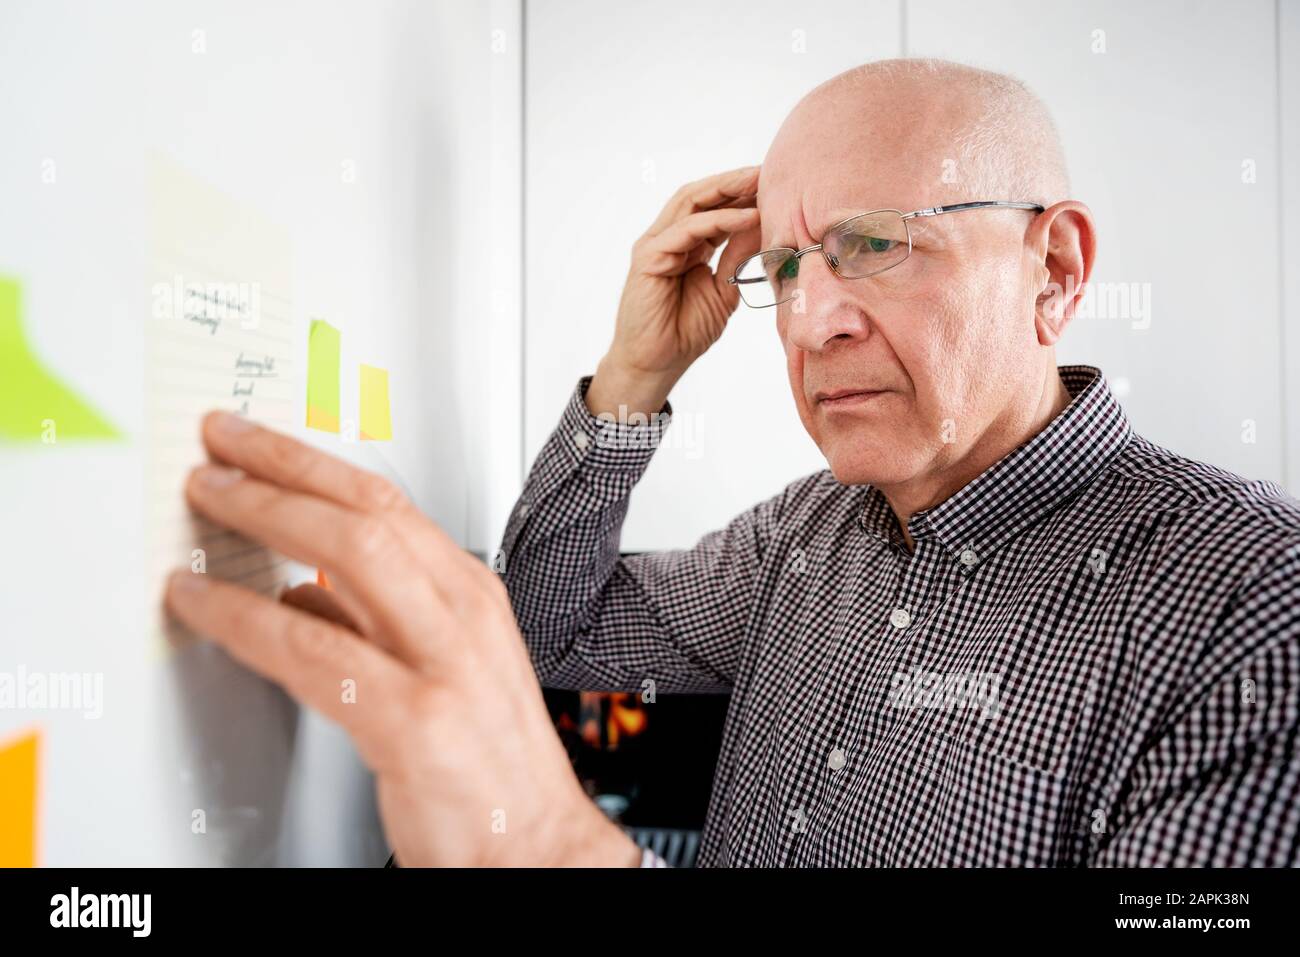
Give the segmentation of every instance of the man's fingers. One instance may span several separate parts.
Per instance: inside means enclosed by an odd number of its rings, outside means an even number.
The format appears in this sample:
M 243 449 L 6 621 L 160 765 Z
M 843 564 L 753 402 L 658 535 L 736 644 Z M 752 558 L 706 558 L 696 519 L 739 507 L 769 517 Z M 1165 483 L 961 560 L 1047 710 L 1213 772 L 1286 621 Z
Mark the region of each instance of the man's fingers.
M 397 488 L 379 476 L 361 469 L 283 434 L 264 428 L 245 418 L 228 412 L 214 411 L 204 416 L 201 426 L 202 440 L 209 451 L 219 461 L 239 468 L 253 476 L 286 488 L 328 499 L 346 507 L 366 511 L 404 510 L 410 504 Z
M 646 233 L 651 236 L 657 235 L 674 223 L 697 212 L 724 206 L 753 205 L 756 200 L 760 166 L 748 166 L 720 173 L 685 185 L 670 199 Z
M 739 288 L 726 283 L 734 275 L 736 269 L 742 261 L 760 251 L 761 237 L 761 227 L 756 224 L 752 228 L 735 233 L 728 241 L 719 259 L 715 275 L 715 283 L 722 290 L 732 289 L 738 296 Z
M 280 597 L 281 602 L 357 632 L 362 631 L 334 595 L 329 590 L 310 583 L 305 583 L 285 591 Z
M 716 252 L 718 247 L 712 240 L 706 240 L 704 243 L 697 247 L 688 254 L 685 262 L 686 270 L 696 265 L 709 263 Z
M 660 234 L 641 244 L 642 268 L 653 275 L 671 275 L 685 270 L 690 253 L 706 240 L 723 241 L 734 233 L 752 229 L 758 224 L 757 210 L 750 208 L 711 210 L 695 214 L 673 225 Z
M 407 705 L 418 686 L 418 675 L 371 643 L 343 628 L 264 597 L 239 586 L 180 569 L 169 578 L 165 599 L 168 609 L 187 626 L 217 642 L 238 661 L 279 684 L 296 699 L 341 724 L 354 739 L 368 765 L 376 769 L 388 766 L 394 761 L 392 746 L 397 730 L 411 719 Z
M 280 433 L 262 427 L 242 417 L 223 412 L 212 412 L 204 417 L 201 430 L 205 446 L 217 460 L 239 468 L 252 476 L 287 489 L 323 498 L 348 508 L 374 514 L 391 515 L 400 520 L 394 524 L 409 541 L 417 556 L 429 567 L 473 561 L 443 531 L 425 517 L 398 487 L 381 476 L 360 468 Z
M 285 490 L 227 467 L 208 465 L 193 470 L 184 490 L 191 506 L 203 516 L 306 564 L 324 569 L 337 588 L 341 605 L 366 634 L 390 636 L 402 657 L 413 664 L 426 662 L 436 649 L 427 647 L 425 626 L 446 614 L 447 596 L 443 589 L 455 587 L 460 576 L 449 567 L 436 583 L 421 569 L 402 538 L 383 517 L 356 512 L 323 499 Z

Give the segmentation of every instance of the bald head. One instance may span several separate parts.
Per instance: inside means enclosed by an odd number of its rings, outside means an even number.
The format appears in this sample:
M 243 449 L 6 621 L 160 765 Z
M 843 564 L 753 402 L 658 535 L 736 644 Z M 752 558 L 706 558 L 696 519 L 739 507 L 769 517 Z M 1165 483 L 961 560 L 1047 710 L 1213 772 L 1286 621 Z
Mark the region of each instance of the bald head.
M 1066 198 L 1070 191 L 1067 169 L 1059 136 L 1047 108 L 1023 83 L 1008 76 L 938 59 L 896 59 L 867 63 L 833 77 L 804 96 L 785 121 L 772 144 L 763 168 L 779 174 L 802 157 L 820 154 L 825 160 L 840 149 L 845 172 L 867 177 L 892 178 L 891 161 L 896 161 L 908 178 L 927 185 L 920 206 L 988 199 L 1031 201 L 1047 206 Z M 881 204 L 891 206 L 903 200 L 881 196 Z

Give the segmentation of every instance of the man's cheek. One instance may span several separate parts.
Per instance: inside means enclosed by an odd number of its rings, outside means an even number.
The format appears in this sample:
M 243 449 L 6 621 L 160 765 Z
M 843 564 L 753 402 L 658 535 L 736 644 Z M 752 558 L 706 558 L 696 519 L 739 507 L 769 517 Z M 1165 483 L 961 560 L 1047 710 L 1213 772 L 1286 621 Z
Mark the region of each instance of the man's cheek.
M 804 377 L 803 362 L 798 351 L 786 345 L 786 355 L 787 377 L 796 404 L 802 407 L 804 400 Z

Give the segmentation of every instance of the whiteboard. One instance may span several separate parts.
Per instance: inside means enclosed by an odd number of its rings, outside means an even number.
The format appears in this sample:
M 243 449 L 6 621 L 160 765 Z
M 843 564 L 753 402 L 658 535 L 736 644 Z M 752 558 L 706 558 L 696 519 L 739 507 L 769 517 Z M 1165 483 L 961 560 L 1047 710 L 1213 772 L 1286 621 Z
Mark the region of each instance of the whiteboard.
M 299 435 L 403 482 L 414 500 L 460 542 L 483 548 L 481 489 L 489 462 L 476 450 L 488 357 L 479 350 L 488 297 L 476 249 L 492 143 L 482 96 L 496 69 L 488 43 L 494 6 L 444 3 L 179 3 L 144 0 L 111 5 L 65 2 L 7 2 L 0 40 L 0 210 L 0 276 L 20 283 L 23 348 L 107 424 L 112 437 L 0 438 L 0 677 L 88 676 L 101 687 L 95 707 L 0 708 L 0 748 L 32 732 L 38 735 L 35 861 L 44 865 L 382 865 L 387 856 L 369 777 L 343 733 L 203 642 L 160 650 L 155 627 L 160 593 L 152 558 L 151 514 L 175 497 L 156 483 L 160 432 L 151 421 L 150 391 L 161 361 L 150 345 L 151 271 L 159 243 L 151 206 L 159 158 L 281 237 L 288 252 L 283 298 L 287 414 Z M 388 370 L 393 440 L 356 443 L 304 429 L 306 334 L 312 317 L 323 317 L 342 332 L 341 407 L 356 410 L 360 363 Z M 187 410 L 163 421 L 179 435 L 198 427 Z M 191 239 L 206 238 L 199 218 Z

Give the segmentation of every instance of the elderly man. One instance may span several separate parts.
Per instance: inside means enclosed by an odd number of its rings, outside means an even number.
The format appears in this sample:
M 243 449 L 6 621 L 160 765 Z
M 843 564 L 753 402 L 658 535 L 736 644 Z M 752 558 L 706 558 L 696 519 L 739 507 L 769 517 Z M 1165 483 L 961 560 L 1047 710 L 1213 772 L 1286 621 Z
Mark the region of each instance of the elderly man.
M 1070 196 L 1061 149 L 1045 108 L 1016 81 L 952 64 L 905 60 L 871 64 L 836 77 L 807 95 L 784 122 L 763 163 L 684 186 L 636 244 L 612 343 L 593 377 L 581 380 L 531 473 L 505 534 L 503 578 L 531 663 L 499 585 L 382 482 L 238 420 L 209 419 L 204 439 L 227 468 L 202 469 L 188 487 L 195 508 L 330 571 L 340 591 L 296 590 L 286 607 L 180 572 L 168 600 L 181 617 L 349 727 L 376 774 L 385 824 L 402 863 L 650 863 L 581 796 L 546 720 L 529 664 L 545 684 L 594 690 L 725 691 L 732 695 L 699 862 L 704 865 L 1276 865 L 1300 863 L 1300 505 L 1275 487 L 1182 458 L 1135 435 L 1097 368 L 1055 365 L 1055 349 L 1091 271 L 1096 243 L 1090 211 Z M 620 558 L 617 541 L 629 494 L 653 454 L 674 382 L 720 336 L 739 299 L 772 310 L 799 415 L 829 463 L 684 551 Z M 365 706 L 337 702 L 340 674 L 373 688 Z M 630 426 L 631 413 L 663 416 Z

